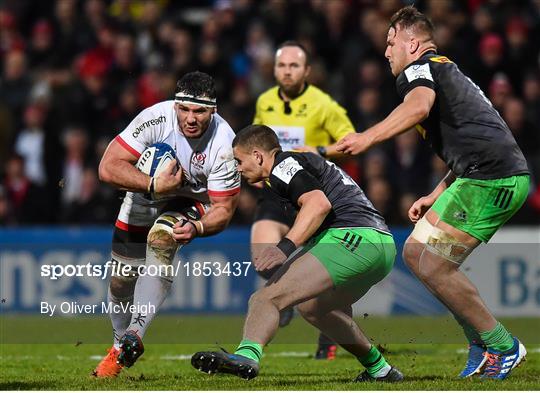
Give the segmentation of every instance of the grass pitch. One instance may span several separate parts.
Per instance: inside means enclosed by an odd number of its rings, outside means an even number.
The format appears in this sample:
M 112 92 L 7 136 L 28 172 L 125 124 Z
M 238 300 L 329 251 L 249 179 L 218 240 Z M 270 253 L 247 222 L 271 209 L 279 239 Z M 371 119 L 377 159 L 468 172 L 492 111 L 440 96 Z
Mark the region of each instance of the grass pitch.
M 537 334 L 539 323 L 538 318 L 502 320 L 526 345 L 529 352 L 526 362 L 504 382 L 482 381 L 477 379 L 461 380 L 456 377 L 465 362 L 467 352 L 459 331 L 450 317 L 430 318 L 399 317 L 387 318 L 363 318 L 358 321 L 374 343 L 383 345 L 387 360 L 405 374 L 406 381 L 399 384 L 356 384 L 351 382 L 363 368 L 350 354 L 340 350 L 336 361 L 319 361 L 312 359 L 318 333 L 299 318 L 295 318 L 290 326 L 280 330 L 273 343 L 266 348 L 259 377 L 248 382 L 229 375 L 206 375 L 192 368 L 189 359 L 194 352 L 223 346 L 233 351 L 240 338 L 243 317 L 159 316 L 149 330 L 145 339 L 146 352 L 131 369 L 124 370 L 119 378 L 112 380 L 98 380 L 89 375 L 109 346 L 110 329 L 107 318 L 55 318 L 19 317 L 0 317 L 0 390 L 275 390 L 540 390 L 540 339 Z

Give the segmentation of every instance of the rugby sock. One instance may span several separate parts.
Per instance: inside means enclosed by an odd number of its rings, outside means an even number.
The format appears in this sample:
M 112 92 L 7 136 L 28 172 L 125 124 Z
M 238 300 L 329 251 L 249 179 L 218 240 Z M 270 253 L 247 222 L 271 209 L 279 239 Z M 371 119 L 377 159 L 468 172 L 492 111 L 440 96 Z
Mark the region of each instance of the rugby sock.
M 484 343 L 478 332 L 470 325 L 457 315 L 454 315 L 454 317 L 459 324 L 460 324 L 467 339 L 469 343 L 469 344 L 474 345 L 474 344 L 479 345 L 483 345 Z
M 138 336 L 142 339 L 148 327 L 157 314 L 158 310 L 169 293 L 172 283 L 171 279 L 164 277 L 144 275 L 138 278 L 135 288 L 133 303 L 134 306 L 140 307 L 140 312 L 134 312 L 131 319 L 131 322 L 127 330 L 132 330 L 136 332 Z
M 513 339 L 511 335 L 504 327 L 499 321 L 496 326 L 493 330 L 485 332 L 481 332 L 480 336 L 487 347 L 499 352 L 504 352 L 509 350 L 513 348 L 514 343 Z
M 370 376 L 374 378 L 385 377 L 391 369 L 391 366 L 387 363 L 385 359 L 376 347 L 372 346 L 367 355 L 362 356 L 357 358 L 362 365 L 366 368 Z
M 235 352 L 235 354 L 243 356 L 256 361 L 258 364 L 262 356 L 263 350 L 263 346 L 260 344 L 250 340 L 246 339 L 243 339 Z
M 122 306 L 127 310 L 133 299 L 133 296 L 122 299 L 116 297 L 111 293 L 110 286 L 108 290 L 107 299 L 108 303 L 112 305 L 110 309 L 109 316 L 110 317 L 113 329 L 113 338 L 114 342 L 113 344 L 116 349 L 119 349 L 119 342 L 120 338 L 125 334 L 126 329 L 129 325 L 131 318 L 131 312 L 122 312 Z M 119 313 L 114 311 L 119 310 Z
M 172 285 L 174 273 L 170 271 L 174 257 L 178 248 L 178 244 L 172 240 L 170 232 L 173 224 L 169 222 L 158 224 L 162 227 L 156 229 L 152 228 L 149 233 L 146 249 L 146 274 L 139 277 L 135 286 L 133 305 L 140 308 L 139 310 L 134 312 L 128 330 L 133 330 L 142 339 L 147 329 L 157 314 L 159 309 L 169 293 Z M 149 269 L 153 266 L 156 269 Z M 161 221 L 168 221 L 164 219 Z

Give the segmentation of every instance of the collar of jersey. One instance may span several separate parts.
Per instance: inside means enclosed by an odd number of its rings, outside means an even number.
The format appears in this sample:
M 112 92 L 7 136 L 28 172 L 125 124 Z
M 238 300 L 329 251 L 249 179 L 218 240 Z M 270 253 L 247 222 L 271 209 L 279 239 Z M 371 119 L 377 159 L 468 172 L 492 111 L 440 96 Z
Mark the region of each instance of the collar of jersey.
M 436 51 L 434 50 L 430 50 L 426 52 L 421 56 L 421 57 L 414 61 L 408 64 L 405 68 L 406 69 L 410 67 L 410 66 L 414 64 L 421 59 L 422 59 L 428 56 L 429 55 L 433 55 L 437 56 L 438 55 Z
M 278 156 L 279 156 L 286 153 L 302 153 L 299 151 L 295 151 L 293 150 L 285 152 L 283 150 L 278 150 L 274 156 L 274 161 L 271 172 L 272 172 L 277 165 L 278 160 Z
M 297 96 L 290 100 L 291 101 L 293 101 L 303 95 L 307 90 L 309 86 L 310 86 L 308 82 L 305 82 L 305 86 L 303 90 Z M 278 97 L 281 101 L 285 102 L 285 101 L 282 97 L 280 93 L 281 89 L 281 88 L 278 87 L 277 92 Z
M 430 50 L 426 52 L 420 57 L 422 58 L 428 55 L 437 55 L 437 52 L 434 50 Z
M 270 173 L 272 173 L 272 172 L 276 166 L 277 164 L 279 154 L 280 155 L 284 153 L 282 150 L 278 150 L 274 156 L 274 162 L 271 169 Z

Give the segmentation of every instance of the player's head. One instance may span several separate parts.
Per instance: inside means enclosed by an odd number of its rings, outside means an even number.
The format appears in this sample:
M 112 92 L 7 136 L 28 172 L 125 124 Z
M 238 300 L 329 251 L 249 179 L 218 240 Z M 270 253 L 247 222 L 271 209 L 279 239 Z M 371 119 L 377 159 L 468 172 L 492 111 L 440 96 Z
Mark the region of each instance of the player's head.
M 279 46 L 276 52 L 274 68 L 274 74 L 277 82 L 281 90 L 289 97 L 296 97 L 303 89 L 310 71 L 309 56 L 306 49 L 299 42 L 293 41 L 286 41 Z
M 406 6 L 397 11 L 391 18 L 387 38 L 387 46 L 385 56 L 389 62 L 393 76 L 397 76 L 407 65 L 416 60 L 424 53 L 428 50 L 437 48 L 434 42 L 434 28 L 432 23 L 429 18 L 420 12 L 413 6 Z
M 177 114 L 179 126 L 184 135 L 188 138 L 196 138 L 201 136 L 207 129 L 210 123 L 213 114 L 216 110 L 216 91 L 214 81 L 208 74 L 196 71 L 186 74 L 178 81 L 175 96 L 175 110 Z
M 274 160 L 275 153 L 281 150 L 278 138 L 274 131 L 266 125 L 250 125 L 238 132 L 232 143 L 234 156 L 238 164 L 238 170 L 247 181 L 251 184 L 256 183 L 268 177 L 270 173 Z

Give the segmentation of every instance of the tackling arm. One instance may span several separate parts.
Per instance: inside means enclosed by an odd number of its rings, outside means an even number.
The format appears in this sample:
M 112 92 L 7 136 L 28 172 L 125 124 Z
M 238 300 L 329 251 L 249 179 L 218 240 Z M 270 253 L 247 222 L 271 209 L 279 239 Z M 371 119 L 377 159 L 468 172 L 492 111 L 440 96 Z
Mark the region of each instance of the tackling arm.
M 404 102 L 397 107 L 383 120 L 362 133 L 356 134 L 350 134 L 346 136 L 337 143 L 337 150 L 345 153 L 354 154 L 358 154 L 377 144 L 387 140 L 410 129 L 427 118 L 435 101 L 436 95 L 434 90 L 423 86 L 419 86 L 410 91 L 405 97 Z
M 338 142 L 333 143 L 333 144 L 326 146 L 326 158 L 338 158 L 343 157 L 346 155 L 344 153 L 338 150 Z M 349 133 L 354 135 L 354 132 Z
M 346 154 L 338 150 L 338 142 L 337 142 L 327 146 L 324 146 L 326 150 L 326 153 L 325 158 L 327 159 L 344 157 L 347 155 Z M 310 146 L 305 146 L 303 147 L 293 149 L 296 151 L 305 152 L 309 152 L 320 155 L 316 147 Z M 350 134 L 354 134 L 354 131 L 350 133 Z
M 304 244 L 317 230 L 321 225 L 332 208 L 331 204 L 324 193 L 320 190 L 313 190 L 303 194 L 299 197 L 297 202 L 300 208 L 293 226 L 292 227 L 285 237 L 289 239 L 297 246 Z
M 254 261 L 254 265 L 258 271 L 269 269 L 279 265 L 283 264 L 299 245 L 303 244 L 317 231 L 332 208 L 330 203 L 325 194 L 320 189 L 314 189 L 304 193 L 298 198 L 297 203 L 300 207 L 299 211 L 294 224 L 292 228 L 276 246 L 270 246 L 264 249 L 260 255 Z
M 376 145 L 408 130 L 427 118 L 435 99 L 435 94 L 434 90 L 423 86 L 418 86 L 406 95 L 403 103 L 398 106 L 395 110 L 391 112 L 387 118 L 372 127 L 365 132 Z

